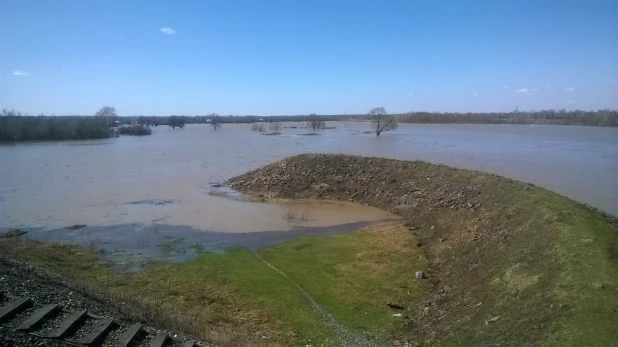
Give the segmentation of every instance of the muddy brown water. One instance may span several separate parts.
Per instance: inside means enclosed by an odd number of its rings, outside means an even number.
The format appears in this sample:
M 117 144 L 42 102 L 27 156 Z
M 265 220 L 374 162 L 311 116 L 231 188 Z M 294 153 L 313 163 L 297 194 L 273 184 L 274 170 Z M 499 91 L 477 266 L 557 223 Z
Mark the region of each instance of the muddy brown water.
M 215 195 L 222 189 L 212 186 L 234 176 L 288 156 L 308 152 L 353 154 L 401 159 L 415 159 L 490 172 L 539 185 L 618 215 L 618 186 L 615 179 L 618 168 L 618 128 L 512 125 L 424 125 L 402 124 L 398 130 L 378 136 L 362 133 L 370 129 L 367 123 L 333 122 L 334 129 L 320 131 L 318 136 L 303 136 L 307 129 L 283 129 L 281 135 L 265 136 L 251 130 L 248 124 L 226 124 L 217 133 L 205 125 L 191 125 L 176 130 L 163 126 L 156 127 L 152 136 L 83 141 L 0 144 L 0 228 L 25 228 L 42 232 L 55 230 L 54 239 L 61 239 L 57 231 L 81 223 L 93 228 L 134 225 L 140 228 L 173 226 L 217 234 L 322 230 L 335 226 L 392 219 L 393 215 L 370 207 L 344 202 L 284 202 L 277 204 L 256 203 Z M 304 126 L 291 123 L 285 126 Z

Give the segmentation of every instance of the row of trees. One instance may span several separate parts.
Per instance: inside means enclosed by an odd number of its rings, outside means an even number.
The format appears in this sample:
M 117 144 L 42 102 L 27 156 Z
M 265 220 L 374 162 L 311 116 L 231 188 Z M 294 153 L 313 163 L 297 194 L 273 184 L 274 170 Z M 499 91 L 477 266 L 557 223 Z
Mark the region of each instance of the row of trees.
M 510 112 L 470 113 L 411 112 L 402 114 L 393 114 L 399 123 L 460 123 L 493 124 L 546 124 L 569 125 L 602 126 L 618 126 L 618 110 L 599 110 L 593 111 L 569 110 L 559 110 L 521 111 L 517 110 Z M 220 124 L 232 123 L 287 122 L 293 122 L 304 123 L 308 127 L 315 130 L 324 129 L 326 121 L 373 120 L 372 115 L 362 114 L 330 115 L 317 115 L 313 113 L 308 115 L 295 115 L 260 117 L 256 116 L 215 115 Z M 131 123 L 137 121 L 138 124 L 151 125 L 158 125 L 167 124 L 171 126 L 169 119 L 181 119 L 183 124 L 208 124 L 213 115 L 195 116 L 184 116 L 174 115 L 170 117 L 120 117 L 120 123 Z
M 57 140 L 98 139 L 114 136 L 114 131 L 110 131 L 110 127 L 114 125 L 115 119 L 117 116 L 113 108 L 103 108 L 93 116 L 88 117 L 76 116 L 68 116 L 60 117 L 40 115 L 41 116 L 29 116 L 13 110 L 2 110 L 0 117 L 0 141 L 34 141 Z
M 567 110 L 516 111 L 499 113 L 456 113 L 412 112 L 404 114 L 388 115 L 383 107 L 374 108 L 366 115 L 310 115 L 262 117 L 254 116 L 221 116 L 215 113 L 204 116 L 191 116 L 149 117 L 143 116 L 119 117 L 113 107 L 103 107 L 93 116 L 75 116 L 51 117 L 42 115 L 34 117 L 11 110 L 3 110 L 0 114 L 0 141 L 72 140 L 77 139 L 97 139 L 115 136 L 119 131 L 109 129 L 124 124 L 139 124 L 142 128 L 122 129 L 123 133 L 150 135 L 150 130 L 144 127 L 166 124 L 173 128 L 183 128 L 185 124 L 198 123 L 210 124 L 216 131 L 225 123 L 253 123 L 264 122 L 281 124 L 281 122 L 304 122 L 306 126 L 314 130 L 325 129 L 326 121 L 359 120 L 370 120 L 374 126 L 378 136 L 384 131 L 397 129 L 397 122 L 410 123 L 452 123 L 503 124 L 545 124 L 599 126 L 618 126 L 618 110 L 599 110 L 595 111 Z
M 0 114 L 0 141 L 36 141 L 59 140 L 100 139 L 121 135 L 149 135 L 153 132 L 146 126 L 130 123 L 118 116 L 114 107 L 104 106 L 92 116 L 32 116 L 11 110 L 3 109 Z
M 618 110 L 598 110 L 594 111 L 572 110 L 567 110 L 563 109 L 559 110 L 550 109 L 537 111 L 533 110 L 529 111 L 524 111 L 516 110 L 512 112 L 472 113 L 447 113 L 425 112 L 411 112 L 397 116 L 398 120 L 405 123 L 454 123 L 487 124 L 544 124 L 567 125 L 594 126 L 618 126 Z

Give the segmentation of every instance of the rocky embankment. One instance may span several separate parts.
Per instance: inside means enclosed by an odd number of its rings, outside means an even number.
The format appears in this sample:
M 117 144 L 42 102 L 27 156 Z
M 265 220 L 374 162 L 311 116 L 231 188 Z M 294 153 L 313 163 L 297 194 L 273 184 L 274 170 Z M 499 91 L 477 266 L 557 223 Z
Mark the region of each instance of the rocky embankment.
M 449 208 L 454 209 L 476 209 L 479 205 L 480 186 L 474 182 L 469 182 L 453 180 L 453 174 L 457 171 L 443 166 L 435 166 L 420 162 L 411 162 L 377 158 L 337 155 L 325 155 L 307 154 L 286 159 L 229 180 L 230 186 L 237 190 L 270 197 L 320 198 L 337 200 L 341 199 L 360 202 L 396 212 L 405 217 L 413 214 L 417 210 Z
M 69 312 L 87 310 L 88 315 L 102 319 L 104 317 L 113 318 L 115 324 L 111 330 L 93 344 L 97 346 L 116 346 L 127 328 L 135 323 L 152 323 L 140 316 L 146 311 L 125 302 L 115 301 L 82 285 L 73 282 L 62 277 L 23 263 L 0 257 L 0 307 L 6 307 L 10 302 L 19 298 L 30 298 L 38 307 L 30 306 L 0 324 L 0 346 L 14 347 L 45 346 L 67 346 L 76 345 L 75 341 L 83 339 L 94 331 L 98 320 L 85 318 L 80 327 L 70 335 L 67 339 L 57 340 L 41 337 L 48 336 L 68 314 L 58 314 L 48 317 L 32 331 L 16 331 L 15 327 L 35 313 L 41 306 L 49 304 L 58 304 L 62 311 Z M 130 345 L 136 347 L 149 346 L 153 337 L 161 331 L 142 325 L 140 336 Z M 181 346 L 179 341 L 188 340 L 183 334 L 172 334 L 176 339 L 168 339 L 166 346 Z
M 543 222 L 543 213 L 534 207 L 534 198 L 529 190 L 539 188 L 493 175 L 418 162 L 354 156 L 306 154 L 282 160 L 229 180 L 228 184 L 235 189 L 252 195 L 276 198 L 310 198 L 354 201 L 391 211 L 405 218 L 408 228 L 418 236 L 418 245 L 425 253 L 430 263 L 428 278 L 434 290 L 421 302 L 409 303 L 410 316 L 407 331 L 412 338 L 448 337 L 452 334 L 474 335 L 480 332 L 466 328 L 474 324 L 482 329 L 492 326 L 491 343 L 507 343 L 514 331 L 521 331 L 522 326 L 516 328 L 517 320 L 526 327 L 534 326 L 520 342 L 525 344 L 537 342 L 547 329 L 548 316 L 556 311 L 552 300 L 542 293 L 513 292 L 506 283 L 489 288 L 489 283 L 501 278 L 510 267 L 545 259 L 555 236 Z M 511 310 L 511 320 L 493 325 L 491 319 L 505 315 Z M 554 277 L 550 271 L 542 278 L 550 286 Z M 551 262 L 545 270 L 552 270 Z

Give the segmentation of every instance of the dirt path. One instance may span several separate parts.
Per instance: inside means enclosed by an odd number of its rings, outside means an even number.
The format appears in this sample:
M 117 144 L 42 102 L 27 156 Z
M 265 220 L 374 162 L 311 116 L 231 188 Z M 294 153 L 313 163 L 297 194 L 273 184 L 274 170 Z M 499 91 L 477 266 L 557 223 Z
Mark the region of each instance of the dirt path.
M 264 264 L 278 273 L 293 284 L 305 297 L 314 311 L 324 320 L 324 324 L 334 331 L 337 336 L 342 343 L 344 347 L 376 347 L 378 346 L 361 335 L 348 329 L 336 321 L 335 318 L 310 295 L 301 287 L 283 272 L 256 254 L 255 253 L 256 258 L 263 262 Z

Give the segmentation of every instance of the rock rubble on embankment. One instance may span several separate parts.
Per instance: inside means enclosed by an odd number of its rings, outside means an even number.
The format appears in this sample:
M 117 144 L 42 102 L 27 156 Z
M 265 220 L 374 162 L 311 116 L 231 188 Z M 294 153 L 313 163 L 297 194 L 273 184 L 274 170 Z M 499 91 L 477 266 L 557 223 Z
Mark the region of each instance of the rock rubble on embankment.
M 257 197 L 280 198 L 309 198 L 353 201 L 393 212 L 403 217 L 411 232 L 415 233 L 430 265 L 427 277 L 432 289 L 422 302 L 408 302 L 409 320 L 400 337 L 415 340 L 436 338 L 445 339 L 454 338 L 455 344 L 468 345 L 497 344 L 512 345 L 515 340 L 520 345 L 536 344 L 548 339 L 555 324 L 554 318 L 572 309 L 564 296 L 555 295 L 556 289 L 565 281 L 564 272 L 569 270 L 556 251 L 559 245 L 564 245 L 564 224 L 560 224 L 560 212 L 553 207 L 558 202 L 578 213 L 602 220 L 599 213 L 586 210 L 583 206 L 540 188 L 494 175 L 419 162 L 343 155 L 304 154 L 282 160 L 229 180 L 228 184 L 234 189 Z M 414 276 L 416 269 L 410 269 L 410 276 Z M 576 331 L 577 326 L 564 328 Z

